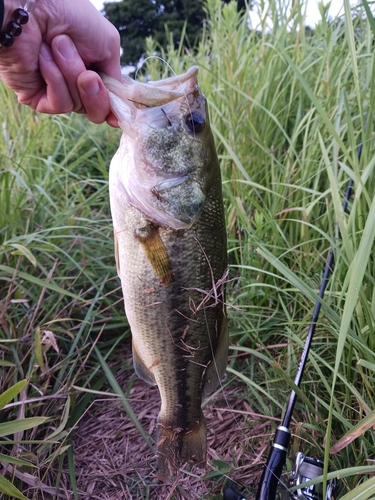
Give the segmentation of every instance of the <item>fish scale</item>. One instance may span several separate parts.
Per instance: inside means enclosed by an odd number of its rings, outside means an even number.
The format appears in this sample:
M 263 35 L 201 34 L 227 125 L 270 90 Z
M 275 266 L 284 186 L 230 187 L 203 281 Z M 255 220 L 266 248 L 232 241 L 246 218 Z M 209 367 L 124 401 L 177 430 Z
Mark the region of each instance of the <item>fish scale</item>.
M 143 379 L 158 386 L 161 398 L 156 437 L 159 470 L 167 475 L 175 472 L 183 461 L 204 465 L 206 458 L 206 426 L 201 407 L 203 393 L 213 392 L 225 372 L 228 350 L 228 335 L 225 311 L 225 278 L 227 265 L 225 220 L 222 196 L 220 171 L 204 98 L 197 84 L 197 68 L 191 68 L 186 74 L 169 79 L 167 84 L 147 86 L 126 78 L 122 84 L 107 77 L 102 77 L 110 93 L 112 109 L 124 131 L 119 149 L 111 163 L 109 184 L 111 207 L 114 227 L 116 260 L 123 291 L 126 314 L 132 331 L 133 357 L 136 373 Z M 188 125 L 194 122 L 194 112 L 198 123 L 204 119 L 204 127 L 201 131 L 190 130 Z M 153 104 L 141 107 L 142 99 Z M 152 143 L 152 150 L 146 148 Z

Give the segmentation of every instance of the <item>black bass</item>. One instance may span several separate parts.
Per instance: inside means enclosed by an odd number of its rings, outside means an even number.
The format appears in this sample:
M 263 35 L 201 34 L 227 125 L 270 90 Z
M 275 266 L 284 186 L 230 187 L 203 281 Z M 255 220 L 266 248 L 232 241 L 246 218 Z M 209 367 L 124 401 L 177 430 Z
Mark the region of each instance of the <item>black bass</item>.
M 126 313 L 132 332 L 133 356 L 135 371 L 143 380 L 158 386 L 161 398 L 157 437 L 158 468 L 161 472 L 173 474 L 183 461 L 204 465 L 206 458 L 206 428 L 201 406 L 203 393 L 210 393 L 217 387 L 226 369 L 228 352 L 228 334 L 225 310 L 225 285 L 227 269 L 226 234 L 220 170 L 208 116 L 206 100 L 197 84 L 198 67 L 192 67 L 185 74 L 154 82 L 139 83 L 126 76 L 121 83 L 103 75 L 103 80 L 109 91 L 112 110 L 117 117 L 123 132 L 119 148 L 111 163 L 109 179 L 110 202 L 113 220 L 117 269 L 122 285 Z

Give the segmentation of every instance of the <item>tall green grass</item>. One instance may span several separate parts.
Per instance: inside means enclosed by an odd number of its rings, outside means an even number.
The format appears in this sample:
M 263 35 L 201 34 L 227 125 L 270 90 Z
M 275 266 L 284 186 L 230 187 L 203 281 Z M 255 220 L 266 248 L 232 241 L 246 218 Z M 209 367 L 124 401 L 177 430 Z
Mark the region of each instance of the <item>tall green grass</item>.
M 248 17 L 241 18 L 234 3 L 222 7 L 214 0 L 207 0 L 209 23 L 196 57 L 171 50 L 164 56 L 177 72 L 194 63 L 200 66 L 199 82 L 210 103 L 212 127 L 220 155 L 228 223 L 231 277 L 239 278 L 229 286 L 232 350 L 251 354 L 246 366 L 229 370 L 249 384 L 248 400 L 254 410 L 272 416 L 282 416 L 293 383 L 329 249 L 335 248 L 335 264 L 325 297 L 307 368 L 303 379 L 292 430 L 295 435 L 292 448 L 325 460 L 326 468 L 338 476 L 342 470 L 359 465 L 369 474 L 375 449 L 375 443 L 370 424 L 356 426 L 367 418 L 373 424 L 374 398 L 374 239 L 375 233 L 374 176 L 374 22 L 364 9 L 351 12 L 349 2 L 345 0 L 345 16 L 334 20 L 323 18 L 313 32 L 304 26 L 304 2 L 294 2 L 290 12 L 282 2 L 272 1 L 263 15 L 259 31 L 248 31 Z M 373 486 L 355 489 L 367 476 L 362 476 L 360 466 L 342 480 L 341 493 L 348 492 L 348 498 L 367 498 L 374 495 Z M 349 178 L 355 181 L 355 193 L 350 201 L 348 214 L 343 213 L 342 204 Z M 164 71 L 158 62 L 150 60 L 149 67 L 155 71 Z M 343 447 L 329 448 L 349 435 Z M 267 349 L 267 345 L 284 344 L 282 348 Z M 360 142 L 363 146 L 361 159 L 357 152 Z M 150 40 L 150 54 L 157 49 Z
M 92 348 L 100 341 L 102 365 L 119 340 L 130 333 L 123 312 L 122 296 L 116 276 L 113 258 L 112 227 L 108 199 L 108 162 L 118 145 L 119 133 L 104 126 L 94 127 L 78 116 L 51 116 L 39 115 L 18 104 L 9 90 L 1 85 L 0 90 L 0 251 L 0 387 L 5 390 L 21 378 L 29 381 L 18 401 L 32 400 L 31 404 L 15 406 L 1 415 L 1 419 L 12 421 L 23 418 L 23 414 L 48 417 L 48 422 L 36 431 L 1 440 L 2 453 L 10 453 L 15 440 L 24 442 L 19 451 L 37 466 L 40 481 L 52 469 L 58 468 L 58 463 L 69 447 L 70 431 L 90 403 L 91 394 L 79 399 L 71 386 L 99 389 L 108 381 Z M 31 449 L 24 441 L 35 440 Z
M 235 3 L 224 5 L 217 0 L 207 0 L 208 23 L 195 54 L 181 46 L 161 53 L 177 74 L 192 64 L 199 64 L 199 82 L 209 102 L 211 126 L 215 136 L 222 172 L 229 241 L 230 278 L 228 294 L 232 354 L 247 354 L 246 360 L 230 366 L 227 376 L 245 381 L 248 389 L 244 395 L 255 412 L 274 417 L 282 416 L 291 389 L 330 247 L 335 249 L 335 264 L 324 301 L 292 423 L 292 449 L 323 459 L 331 475 L 342 476 L 340 492 L 346 499 L 374 497 L 373 483 L 375 443 L 373 432 L 375 353 L 375 266 L 373 257 L 375 232 L 374 117 L 375 82 L 374 23 L 364 10 L 355 16 L 346 0 L 344 17 L 330 21 L 323 18 L 313 33 L 304 26 L 304 2 L 297 0 L 289 13 L 281 2 L 271 0 L 258 31 L 249 30 L 247 17 L 238 14 Z M 59 433 L 46 443 L 29 447 L 42 475 L 52 467 L 58 471 L 65 452 L 70 461 L 74 491 L 74 461 L 66 450 L 70 431 L 90 401 L 88 394 L 81 401 L 71 386 L 98 390 L 107 382 L 118 393 L 105 361 L 128 332 L 113 264 L 112 232 L 108 206 L 107 168 L 120 134 L 103 126 L 91 126 L 79 116 L 44 117 L 17 105 L 8 91 L 1 86 L 0 187 L 0 254 L 1 304 L 0 345 L 4 353 L 0 366 L 4 389 L 26 377 L 30 379 L 27 396 L 48 395 L 53 399 L 27 405 L 26 412 L 34 416 L 48 416 Z M 168 67 L 154 58 L 147 61 L 147 71 L 154 79 L 170 75 Z M 344 191 L 350 178 L 356 183 L 347 214 L 342 209 Z M 53 431 L 44 423 L 44 431 L 27 437 L 47 440 Z M 48 342 L 46 330 L 58 339 L 59 353 Z M 149 54 L 160 51 L 152 40 L 148 41 Z M 356 152 L 360 141 L 363 145 L 361 159 Z M 45 459 L 53 450 L 54 461 Z

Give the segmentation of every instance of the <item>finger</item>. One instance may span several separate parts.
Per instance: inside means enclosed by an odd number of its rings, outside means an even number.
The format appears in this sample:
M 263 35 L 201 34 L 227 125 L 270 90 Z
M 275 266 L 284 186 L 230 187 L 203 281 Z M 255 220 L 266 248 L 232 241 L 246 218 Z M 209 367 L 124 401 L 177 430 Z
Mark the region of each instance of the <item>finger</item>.
M 75 38 L 76 47 L 87 67 L 104 73 L 120 81 L 121 81 L 121 69 L 120 60 L 121 52 L 120 35 L 117 29 L 102 15 L 98 24 L 96 40 L 92 39 L 89 46 L 87 36 Z M 97 10 L 92 6 L 95 11 L 95 17 L 97 20 Z M 95 46 L 91 46 L 94 42 Z
M 45 82 L 45 87 L 41 89 L 29 99 L 28 105 L 40 112 L 57 114 L 71 111 L 74 107 L 74 103 L 64 77 L 54 60 L 51 49 L 44 41 L 41 46 L 39 57 L 39 65 L 41 74 Z
M 95 61 L 95 68 L 100 71 L 120 81 L 121 81 L 121 70 L 120 57 L 121 55 L 120 38 L 119 32 L 114 28 L 111 32 L 110 37 L 107 33 L 107 37 L 108 51 L 105 58 L 104 56 L 100 61 Z
M 119 126 L 118 120 L 116 116 L 111 112 L 107 117 L 106 120 L 107 124 L 111 126 L 111 127 L 118 128 Z
M 108 91 L 107 90 L 98 74 L 92 71 L 85 71 L 78 76 L 77 85 L 79 90 L 80 98 L 85 109 L 87 118 L 93 122 L 99 124 L 105 121 L 110 112 Z
M 72 99 L 74 103 L 73 111 L 79 110 L 82 106 L 82 104 L 77 84 L 77 79 L 80 74 L 86 70 L 85 65 L 74 44 L 70 37 L 66 35 L 59 35 L 52 39 L 51 46 L 52 54 L 55 62 L 63 75 L 70 93 Z

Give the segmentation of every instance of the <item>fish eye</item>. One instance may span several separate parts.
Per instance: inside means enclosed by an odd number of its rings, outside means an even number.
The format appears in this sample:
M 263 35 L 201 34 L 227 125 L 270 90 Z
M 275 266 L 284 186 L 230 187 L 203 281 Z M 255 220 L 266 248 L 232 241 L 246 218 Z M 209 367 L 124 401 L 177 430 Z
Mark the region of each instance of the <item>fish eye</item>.
M 201 114 L 195 113 L 189 113 L 185 118 L 185 122 L 190 131 L 197 133 L 201 132 L 204 128 L 205 124 L 205 120 L 203 116 Z

